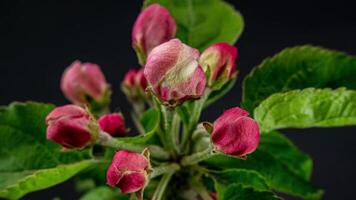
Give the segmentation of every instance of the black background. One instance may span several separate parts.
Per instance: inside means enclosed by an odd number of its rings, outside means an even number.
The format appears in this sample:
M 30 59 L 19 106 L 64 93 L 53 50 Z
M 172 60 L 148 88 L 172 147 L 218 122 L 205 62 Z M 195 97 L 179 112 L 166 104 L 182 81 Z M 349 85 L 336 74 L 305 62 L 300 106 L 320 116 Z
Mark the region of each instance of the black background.
M 104 72 L 114 91 L 112 103 L 112 108 L 128 113 L 128 104 L 119 87 L 125 72 L 130 68 L 138 66 L 134 52 L 131 47 L 131 27 L 140 9 L 141 1 L 137 0 L 111 2 L 107 1 L 98 1 L 94 2 L 84 1 L 7 1 L 1 0 L 0 8 L 0 104 L 8 104 L 13 101 L 22 101 L 31 100 L 45 102 L 51 102 L 57 105 L 62 105 L 68 103 L 59 90 L 59 81 L 64 68 L 76 59 L 98 63 Z M 288 46 L 309 43 L 343 51 L 352 54 L 356 54 L 356 17 L 354 7 L 351 2 L 335 1 L 331 3 L 301 0 L 280 2 L 274 1 L 241 0 L 236 2 L 230 1 L 244 15 L 246 26 L 245 30 L 237 45 L 239 49 L 238 68 L 240 72 L 238 83 L 233 90 L 204 113 L 204 119 L 212 121 L 225 109 L 239 104 L 241 97 L 241 80 L 253 67 L 261 62 L 263 58 L 270 56 Z M 313 183 L 326 189 L 325 199 L 353 199 L 356 161 L 356 143 L 355 126 L 344 128 L 291 130 L 284 131 L 299 147 L 310 154 L 314 160 L 314 171 L 312 179 Z M 74 192 L 72 180 L 44 191 L 36 192 L 28 195 L 23 199 L 50 199 L 58 195 L 64 199 L 77 199 L 79 195 Z

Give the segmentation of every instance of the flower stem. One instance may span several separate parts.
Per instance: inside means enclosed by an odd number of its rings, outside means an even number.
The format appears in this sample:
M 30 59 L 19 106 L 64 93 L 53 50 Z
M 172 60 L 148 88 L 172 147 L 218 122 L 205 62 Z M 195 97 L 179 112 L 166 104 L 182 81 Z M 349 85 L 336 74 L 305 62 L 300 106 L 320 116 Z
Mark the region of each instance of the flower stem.
M 97 143 L 100 145 L 117 149 L 124 149 L 129 151 L 138 152 L 142 152 L 145 148 L 145 146 L 136 144 L 129 143 L 126 141 L 121 141 L 114 138 L 112 136 L 105 132 L 101 131 L 98 138 Z M 167 152 L 163 149 L 157 146 L 151 146 L 148 147 L 151 156 L 154 158 L 161 160 L 168 160 L 170 157 L 169 153 Z
M 211 196 L 210 196 L 208 191 L 204 185 L 203 186 L 202 181 L 194 180 L 195 181 L 191 181 L 191 185 L 192 187 L 199 195 L 203 200 L 212 200 Z
M 151 179 L 159 176 L 163 174 L 170 173 L 177 171 L 181 168 L 180 167 L 177 163 L 172 163 L 168 164 L 153 168 L 151 173 L 149 174 L 149 178 Z
M 203 110 L 204 104 L 208 98 L 212 91 L 210 88 L 206 88 L 206 89 L 203 96 L 198 100 L 194 102 L 194 106 L 191 118 L 190 117 L 190 121 L 184 128 L 184 129 L 182 137 L 181 148 L 185 150 L 185 154 L 189 152 L 189 146 L 190 138 L 199 121 L 202 110 Z
M 152 200 L 162 200 L 163 198 L 164 193 L 166 190 L 168 184 L 171 179 L 172 175 L 173 177 L 174 172 L 175 171 L 171 172 L 170 172 L 163 175 L 153 195 Z
M 209 147 L 203 151 L 199 152 L 196 153 L 188 156 L 183 157 L 181 161 L 181 165 L 183 166 L 187 166 L 196 164 L 211 157 L 212 156 L 216 154 L 212 148 L 213 147 Z
M 180 127 L 174 127 L 176 122 L 177 117 L 176 116 L 177 114 L 174 109 L 164 106 L 162 109 L 164 117 L 165 140 L 167 144 L 168 149 L 175 155 L 179 152 L 179 148 L 177 138 L 177 131 L 176 129 Z

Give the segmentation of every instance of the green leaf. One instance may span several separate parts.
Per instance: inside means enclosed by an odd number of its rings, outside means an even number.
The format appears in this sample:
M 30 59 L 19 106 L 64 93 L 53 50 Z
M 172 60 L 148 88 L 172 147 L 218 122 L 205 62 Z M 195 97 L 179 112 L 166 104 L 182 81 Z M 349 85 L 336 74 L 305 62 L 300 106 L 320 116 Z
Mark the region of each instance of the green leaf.
M 310 87 L 321 88 L 331 88 L 346 87 L 349 89 L 356 89 L 356 57 L 339 52 L 309 45 L 304 45 L 285 49 L 273 57 L 266 59 L 258 66 L 245 78 L 243 86 L 243 104 L 251 113 L 255 107 L 256 107 L 265 99 L 274 93 L 283 92 L 296 89 L 302 89 Z
M 60 146 L 52 142 L 46 140 L 46 132 L 45 117 L 54 107 L 53 105 L 28 102 L 30 103 L 14 103 L 7 107 L 4 106 L 0 108 L 0 197 L 12 199 L 18 199 L 27 193 L 49 187 L 64 181 L 93 163 L 88 150 L 78 152 L 74 151 L 62 151 Z
M 257 190 L 253 188 L 249 187 L 243 187 L 242 185 L 238 184 L 231 184 L 226 190 L 221 200 L 282 200 L 273 193 L 269 191 L 263 191 Z
M 262 135 L 261 134 L 259 148 L 264 151 L 267 152 L 278 160 L 285 165 L 297 175 L 305 180 L 309 181 L 311 176 L 312 170 L 313 165 L 312 160 L 309 156 L 300 150 L 284 135 L 276 131 L 273 131 Z
M 204 109 L 205 108 L 212 104 L 226 94 L 232 89 L 236 82 L 237 78 L 238 77 L 235 77 L 224 84 L 219 90 L 215 90 L 212 92 L 211 93 L 208 98 L 204 105 Z
M 251 187 L 262 190 L 268 190 L 269 188 L 263 177 L 257 172 L 252 170 L 242 169 L 226 169 L 228 170 L 218 171 L 211 171 L 209 172 L 209 176 L 213 178 L 215 187 L 217 191 L 218 200 L 219 199 L 223 199 L 223 197 L 229 185 L 236 183 L 243 185 L 245 187 Z
M 79 172 L 84 169 L 91 165 L 94 161 L 88 160 L 71 164 L 61 165 L 57 165 L 56 167 L 43 169 L 26 170 L 18 172 L 0 172 L 0 197 L 11 199 L 17 199 L 30 192 L 47 188 L 55 185 L 65 181 Z
M 253 170 L 243 169 L 225 169 L 227 170 L 219 171 L 211 171 L 210 170 L 209 175 L 213 177 L 215 181 L 225 185 L 229 185 L 233 183 L 238 183 L 244 185 L 242 186 L 247 186 L 256 188 L 262 190 L 268 190 L 269 188 L 262 175 L 261 175 L 257 172 Z
M 171 1 L 163 0 L 147 0 L 143 3 L 145 7 L 153 3 L 157 3 L 167 8 L 176 21 L 178 27 L 177 32 L 177 37 L 186 43 L 202 51 L 209 46 L 217 42 L 226 42 L 231 44 L 235 43 L 243 31 L 244 25 L 243 19 L 240 13 L 234 9 L 231 5 L 220 0 L 169 0 Z
M 352 125 L 356 125 L 356 91 L 348 90 L 341 88 L 335 90 L 327 89 L 321 89 L 307 88 L 309 89 L 291 91 L 284 93 L 279 93 L 272 95 L 261 103 L 255 110 L 254 116 L 260 125 L 262 132 L 267 132 L 271 130 L 283 128 L 298 128 L 321 127 L 326 127 Z
M 195 101 L 193 100 L 190 100 L 186 101 L 182 104 L 176 107 L 175 111 L 176 111 L 183 122 L 185 124 L 189 124 L 192 113 L 193 108 L 194 110 Z
M 300 197 L 307 199 L 319 199 L 323 196 L 323 192 L 320 188 L 313 186 L 302 178 L 297 175 L 285 165 L 278 160 L 273 156 L 268 153 L 258 149 L 253 154 L 249 155 L 248 159 L 244 160 L 220 154 L 221 155 L 216 155 L 204 161 L 202 164 L 210 168 L 215 169 L 245 169 L 252 170 L 256 171 L 263 176 L 268 186 L 273 189 L 277 191 Z
M 158 110 L 154 108 L 152 108 L 148 110 L 142 115 L 140 122 L 141 120 L 141 123 L 146 132 L 146 134 L 153 132 L 155 132 L 159 126 L 160 118 L 160 114 Z
M 160 115 L 158 110 L 154 108 L 151 108 L 144 113 L 141 118 L 140 121 L 146 133 L 142 135 L 139 135 L 130 137 L 126 137 L 116 138 L 116 140 L 121 142 L 135 144 L 145 144 L 150 143 L 157 138 L 154 137 L 159 126 L 160 120 Z
M 112 189 L 106 186 L 101 186 L 90 191 L 80 198 L 80 200 L 99 200 L 97 199 L 104 200 L 129 200 L 129 195 L 125 195 L 120 193 L 118 189 Z

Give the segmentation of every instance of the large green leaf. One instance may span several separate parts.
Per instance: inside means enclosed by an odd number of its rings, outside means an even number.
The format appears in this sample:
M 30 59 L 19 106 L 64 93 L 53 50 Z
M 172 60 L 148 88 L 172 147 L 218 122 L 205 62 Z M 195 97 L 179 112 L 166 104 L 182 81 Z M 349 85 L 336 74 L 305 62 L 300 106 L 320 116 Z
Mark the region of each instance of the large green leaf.
M 243 104 L 251 113 L 259 104 L 259 103 L 274 93 L 283 92 L 295 89 L 302 89 L 310 87 L 321 88 L 331 88 L 346 87 L 349 89 L 356 89 L 356 58 L 343 53 L 309 45 L 305 45 L 286 49 L 274 56 L 266 59 L 249 74 L 244 80 L 243 95 Z
M 186 43 L 202 51 L 209 46 L 217 42 L 226 42 L 232 44 L 234 44 L 242 33 L 244 25 L 242 16 L 230 5 L 220 0 L 169 0 L 171 1 L 163 0 L 146 0 L 144 4 L 147 6 L 154 3 L 157 3 L 167 8 L 176 21 L 178 27 L 177 32 L 177 37 Z
M 49 187 L 64 181 L 93 163 L 87 151 L 76 152 L 74 151 L 62 151 L 60 146 L 52 142 L 46 140 L 45 129 L 46 131 L 45 121 L 45 117 L 54 107 L 53 105 L 36 103 L 14 103 L 9 106 L 0 108 L 0 197 L 12 199 L 17 199 L 27 193 Z
M 342 126 L 349 125 L 356 125 L 356 91 L 340 88 L 335 90 L 327 89 L 319 89 L 309 88 L 302 90 L 296 90 L 283 93 L 279 93 L 272 95 L 261 103 L 255 110 L 254 116 L 260 125 L 262 132 L 267 132 L 271 130 L 283 128 L 297 128 L 320 127 Z
M 260 140 L 259 149 L 263 150 L 263 151 L 267 152 L 278 160 L 285 165 L 296 174 L 306 180 L 310 180 L 313 165 L 312 160 L 309 156 L 297 148 L 287 137 L 277 131 L 273 131 L 265 134 L 262 134 Z
M 238 184 L 231 184 L 225 191 L 223 197 L 218 199 L 225 200 L 282 200 L 273 193 L 269 191 L 265 191 L 257 190 L 251 187 L 243 187 L 242 185 Z
M 319 199 L 323 196 L 323 191 L 317 187 L 313 186 L 305 180 L 297 175 L 285 165 L 269 153 L 262 150 L 258 149 L 245 160 L 239 159 L 225 155 L 216 155 L 204 161 L 202 164 L 210 168 L 215 169 L 246 169 L 253 170 L 257 172 L 263 176 L 265 180 L 269 187 L 278 191 L 307 199 Z

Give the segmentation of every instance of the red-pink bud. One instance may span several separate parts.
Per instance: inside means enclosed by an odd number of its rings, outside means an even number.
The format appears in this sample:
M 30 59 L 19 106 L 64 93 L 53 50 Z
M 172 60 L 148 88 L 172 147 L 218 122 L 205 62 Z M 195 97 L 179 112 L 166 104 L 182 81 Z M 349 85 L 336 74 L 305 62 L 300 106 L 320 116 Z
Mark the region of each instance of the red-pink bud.
M 197 60 L 199 56 L 199 51 L 184 44 L 178 39 L 173 39 L 158 46 L 152 50 L 148 57 L 147 62 L 144 68 L 144 73 L 148 83 L 158 97 L 164 102 L 172 104 L 178 103 L 186 99 L 193 98 L 199 98 L 204 93 L 206 81 L 205 75 Z
M 143 10 L 138 17 L 133 27 L 132 36 L 133 46 L 137 52 L 142 64 L 147 56 L 153 48 L 175 37 L 176 29 L 176 24 L 174 20 L 166 8 L 163 7 L 158 4 L 152 4 Z
M 125 74 L 124 78 L 123 83 L 126 87 L 134 87 L 135 85 L 136 80 L 135 82 L 136 75 L 138 71 L 137 69 L 131 69 Z
M 217 196 L 216 192 L 209 192 L 209 196 L 213 199 L 211 200 L 217 200 Z
M 98 130 L 97 125 L 88 112 L 82 108 L 78 106 L 74 105 L 64 105 L 56 108 L 51 112 L 47 115 L 46 119 L 47 129 L 47 139 L 55 142 L 67 148 L 83 148 L 89 145 L 96 138 L 98 134 Z
M 136 192 L 144 188 L 146 184 L 147 180 L 147 171 L 149 166 L 149 162 L 145 156 L 141 154 L 124 150 L 116 152 L 110 165 L 107 171 L 107 184 L 111 186 L 120 188 L 122 193 L 131 193 Z
M 113 113 L 109 114 L 106 114 L 99 118 L 98 122 L 101 129 L 102 130 L 107 133 L 108 133 L 113 136 L 124 135 L 127 131 L 127 129 L 125 127 L 125 122 L 124 118 L 121 113 Z
M 147 87 L 147 81 L 144 75 L 144 71 L 142 67 L 137 73 L 135 78 L 135 82 L 136 86 L 140 88 L 143 91 L 145 91 Z
M 224 42 L 220 42 L 222 43 L 217 43 L 211 46 L 204 51 L 200 57 L 199 62 L 205 72 L 208 73 L 209 71 L 209 76 L 208 85 L 211 86 L 218 80 L 226 81 L 231 79 L 236 73 L 236 66 L 237 48 Z
M 147 82 L 145 77 L 144 76 L 142 67 L 140 70 L 132 69 L 129 70 L 126 74 L 122 83 L 122 88 L 125 94 L 131 98 L 132 99 L 140 98 L 141 97 L 145 95 L 145 91 L 147 86 Z
M 82 63 L 79 61 L 74 61 L 64 72 L 62 76 L 61 83 L 61 89 L 65 96 L 72 102 L 78 105 L 88 104 L 88 98 L 93 99 L 98 102 L 102 101 L 105 97 L 109 88 L 105 78 L 98 65 L 91 63 Z
M 214 123 L 213 128 L 212 136 L 212 141 L 216 149 L 226 154 L 235 155 L 233 156 L 243 157 L 248 154 L 253 152 L 257 147 L 259 143 L 260 134 L 259 133 L 259 127 L 256 121 L 247 116 L 250 114 L 246 111 L 238 107 L 234 107 L 225 111 Z
M 217 196 L 216 192 L 209 192 L 209 195 L 212 200 L 217 200 Z M 197 199 L 201 200 L 203 199 L 199 196 L 199 198 Z

